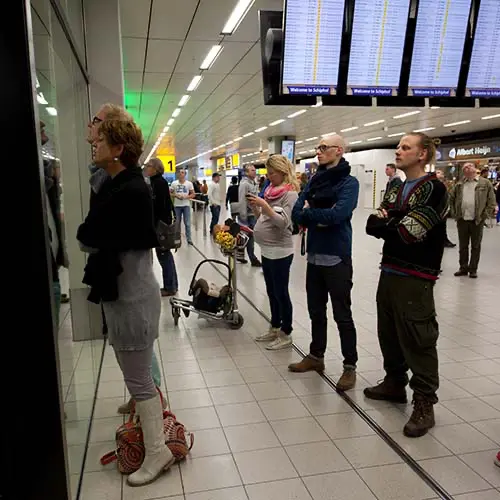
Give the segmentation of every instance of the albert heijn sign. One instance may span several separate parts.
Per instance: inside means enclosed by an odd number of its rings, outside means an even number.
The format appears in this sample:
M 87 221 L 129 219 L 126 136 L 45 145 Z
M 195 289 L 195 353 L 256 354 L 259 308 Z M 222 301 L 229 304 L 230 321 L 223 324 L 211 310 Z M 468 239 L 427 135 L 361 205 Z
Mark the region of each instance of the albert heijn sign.
M 495 157 L 500 156 L 500 139 L 498 142 L 476 143 L 443 147 L 439 148 L 438 155 L 440 160 L 447 160 L 454 161 Z

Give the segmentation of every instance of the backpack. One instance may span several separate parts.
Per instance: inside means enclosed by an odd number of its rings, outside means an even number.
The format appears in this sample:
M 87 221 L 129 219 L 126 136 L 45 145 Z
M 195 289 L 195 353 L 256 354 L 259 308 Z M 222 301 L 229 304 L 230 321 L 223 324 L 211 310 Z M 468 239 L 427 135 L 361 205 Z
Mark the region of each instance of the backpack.
M 132 474 L 140 468 L 145 458 L 145 450 L 142 431 L 140 424 L 139 418 L 135 417 L 134 406 L 132 408 L 128 421 L 118 427 L 116 434 L 116 450 L 108 453 L 102 457 L 100 461 L 101 465 L 106 465 L 116 460 L 119 471 L 123 474 Z M 177 421 L 174 414 L 165 410 L 163 414 L 165 441 L 177 462 L 183 460 L 189 453 L 194 443 L 194 434 L 186 432 L 184 425 Z M 189 445 L 187 437 L 189 437 Z

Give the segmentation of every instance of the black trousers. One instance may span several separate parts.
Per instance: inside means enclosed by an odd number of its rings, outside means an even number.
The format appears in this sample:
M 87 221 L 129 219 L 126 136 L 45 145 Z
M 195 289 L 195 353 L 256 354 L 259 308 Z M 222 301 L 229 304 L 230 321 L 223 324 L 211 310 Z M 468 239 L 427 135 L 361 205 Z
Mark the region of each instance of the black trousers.
M 459 257 L 460 271 L 477 272 L 480 256 L 482 239 L 483 237 L 484 223 L 476 224 L 476 221 L 467 221 L 463 219 L 457 220 L 457 225 L 459 240 Z M 469 242 L 471 249 L 469 258 Z
M 433 403 L 438 401 L 436 393 L 439 386 L 438 363 L 438 358 L 436 345 L 439 334 L 439 330 L 436 315 L 433 292 L 434 286 L 433 282 L 410 276 L 402 276 L 382 271 L 380 278 L 377 293 L 377 313 L 379 341 L 384 361 L 384 368 L 388 378 L 404 386 L 408 383 L 407 372 L 409 368 L 412 372 L 410 386 L 417 398 L 425 399 Z
M 306 286 L 308 310 L 311 321 L 312 339 L 310 346 L 310 354 L 318 358 L 323 358 L 327 347 L 327 308 L 328 296 L 330 296 L 334 319 L 337 325 L 340 337 L 341 351 L 344 358 L 344 364 L 355 367 L 358 360 L 357 347 L 357 335 L 351 312 L 351 296 L 353 268 L 351 262 L 342 262 L 333 267 L 320 266 L 308 263 L 307 268 Z

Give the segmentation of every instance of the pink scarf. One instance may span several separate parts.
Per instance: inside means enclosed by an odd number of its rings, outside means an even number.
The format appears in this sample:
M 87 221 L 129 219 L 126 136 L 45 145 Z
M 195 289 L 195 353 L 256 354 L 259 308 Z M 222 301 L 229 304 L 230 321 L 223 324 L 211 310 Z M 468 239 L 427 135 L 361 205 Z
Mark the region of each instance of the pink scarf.
M 277 199 L 281 197 L 285 193 L 293 190 L 293 186 L 290 184 L 284 184 L 280 186 L 273 186 L 271 183 L 266 189 L 264 193 L 264 199 L 267 201 L 272 201 Z

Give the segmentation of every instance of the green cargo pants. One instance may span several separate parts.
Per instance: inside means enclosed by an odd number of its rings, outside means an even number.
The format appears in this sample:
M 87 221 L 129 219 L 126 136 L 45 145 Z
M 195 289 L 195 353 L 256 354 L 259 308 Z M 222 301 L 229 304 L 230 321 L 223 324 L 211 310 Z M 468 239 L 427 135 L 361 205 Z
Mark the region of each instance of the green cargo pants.
M 439 332 L 436 316 L 433 292 L 434 283 L 426 280 L 409 276 L 403 276 L 382 271 L 379 282 L 377 293 L 378 336 L 384 360 L 384 368 L 388 377 L 396 382 L 406 386 L 408 382 L 407 371 L 411 370 L 412 374 L 410 386 L 414 393 L 414 397 L 437 403 L 438 399 L 436 393 L 439 386 L 437 343 Z

